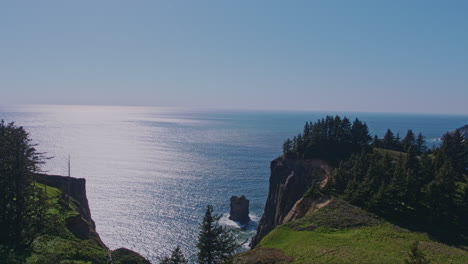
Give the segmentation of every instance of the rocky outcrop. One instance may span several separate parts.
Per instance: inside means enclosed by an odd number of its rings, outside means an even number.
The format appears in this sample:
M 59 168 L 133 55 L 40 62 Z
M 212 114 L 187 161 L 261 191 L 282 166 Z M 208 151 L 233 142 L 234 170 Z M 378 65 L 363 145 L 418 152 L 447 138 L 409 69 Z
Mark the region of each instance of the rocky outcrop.
M 90 211 L 86 193 L 86 180 L 83 178 L 79 178 L 69 177 L 56 175 L 40 174 L 36 174 L 36 181 L 43 184 L 60 189 L 64 193 L 75 199 L 79 204 L 78 208 L 82 217 L 87 221 L 91 223 L 95 229 L 95 224 L 91 217 L 91 213 Z
M 78 214 L 70 216 L 65 219 L 66 228 L 78 239 L 90 241 L 99 247 L 108 251 L 108 247 L 103 243 L 95 229 L 95 223 L 91 217 L 91 213 L 88 202 L 86 192 L 86 180 L 82 178 L 75 178 L 56 175 L 36 174 L 35 178 L 37 182 L 59 189 L 64 196 L 62 200 L 67 201 L 77 210 Z M 109 263 L 118 264 L 150 264 L 150 262 L 137 253 L 125 248 L 120 248 L 113 251 L 109 251 Z M 65 202 L 63 202 L 63 206 L 67 206 Z
M 235 221 L 239 222 L 240 224 L 245 225 L 250 221 L 249 212 L 249 200 L 243 195 L 239 197 L 235 196 L 232 196 L 230 200 L 230 214 L 229 219 Z
M 290 159 L 281 157 L 272 161 L 270 165 L 271 173 L 269 183 L 269 191 L 265 207 L 264 213 L 259 223 L 256 236 L 252 239 L 251 246 L 253 248 L 259 243 L 262 238 L 277 226 L 295 218 L 294 215 L 287 217 L 289 213 L 310 187 L 314 180 L 322 186 L 327 182 L 332 169 L 327 163 L 318 159 L 304 160 Z
M 72 203 L 74 207 L 78 209 L 79 215 L 73 216 L 65 219 L 67 229 L 79 239 L 88 239 L 93 241 L 101 247 L 107 249 L 107 247 L 100 238 L 98 233 L 95 230 L 95 223 L 91 217 L 91 213 L 88 202 L 86 192 L 86 180 L 82 178 L 77 178 L 61 176 L 57 175 L 37 174 L 36 177 L 37 182 L 59 189 L 64 195 L 68 195 L 72 199 L 68 199 L 70 203 Z M 65 197 L 64 200 L 68 200 Z

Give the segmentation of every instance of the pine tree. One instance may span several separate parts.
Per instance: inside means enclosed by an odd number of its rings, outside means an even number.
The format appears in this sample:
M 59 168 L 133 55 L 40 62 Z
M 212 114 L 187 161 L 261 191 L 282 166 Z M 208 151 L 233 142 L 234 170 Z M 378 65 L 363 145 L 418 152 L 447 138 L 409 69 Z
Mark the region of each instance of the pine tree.
M 187 264 L 188 262 L 188 261 L 185 257 L 179 246 L 178 246 L 172 251 L 171 256 L 167 257 L 164 257 L 160 263 L 161 264 Z
M 404 151 L 403 146 L 402 146 L 399 133 L 396 134 L 398 135 L 396 135 L 393 149 L 397 151 Z
M 383 138 L 381 142 L 382 143 L 382 147 L 388 149 L 395 149 L 395 137 L 393 133 L 390 129 L 388 129 Z
M 419 162 L 415 152 L 412 145 L 408 145 L 407 154 L 405 157 L 404 168 L 406 176 L 406 190 L 405 203 L 409 204 L 414 207 L 418 202 L 418 198 L 420 198 L 421 186 L 421 179 L 420 175 Z
M 393 176 L 387 189 L 388 194 L 393 198 L 387 202 L 389 202 L 390 210 L 393 210 L 395 215 L 401 215 L 405 209 L 404 202 L 403 204 L 403 199 L 406 195 L 407 191 L 406 185 L 406 181 L 404 173 L 403 157 L 400 155 L 395 168 Z
M 442 167 L 438 169 L 436 173 L 435 178 L 432 182 L 428 184 L 427 196 L 426 200 L 428 201 L 431 211 L 437 222 L 445 224 L 450 224 L 455 216 L 456 205 L 455 199 L 456 189 L 456 185 L 454 179 L 454 169 L 450 162 L 446 161 Z
M 201 264 L 216 264 L 228 262 L 231 257 L 240 246 L 236 242 L 234 237 L 226 228 L 219 225 L 218 222 L 220 215 L 213 215 L 213 207 L 208 204 L 203 221 L 200 225 L 200 229 L 197 246 L 198 250 L 198 262 Z
M 356 118 L 352 125 L 351 130 L 351 134 L 353 143 L 359 146 L 363 146 L 368 144 L 371 142 L 372 138 L 369 133 L 369 130 L 367 124 L 362 122 L 358 119 Z
M 457 177 L 457 180 L 463 181 L 463 177 L 460 175 L 468 173 L 468 164 L 467 160 L 468 152 L 468 148 L 466 148 L 466 144 L 464 143 L 464 139 L 461 135 L 457 129 L 453 134 L 447 133 L 443 138 L 443 143 L 440 148 L 441 155 L 452 163 L 452 165 L 459 175 L 461 177 Z
M 422 134 L 423 133 L 419 133 L 417 138 L 416 141 L 416 150 L 419 155 L 427 151 L 426 143 L 425 138 Z
M 380 141 L 377 135 L 374 136 L 371 146 L 372 144 L 372 147 L 379 148 L 381 144 L 380 145 Z
M 18 127 L 12 123 L 7 124 L 2 120 L 0 123 L 0 231 L 0 244 L 14 251 L 17 255 L 21 257 L 37 236 L 41 235 L 47 226 L 48 222 L 46 215 L 48 209 L 48 205 L 46 201 L 46 196 L 42 190 L 35 186 L 34 173 L 38 171 L 38 166 L 43 163 L 44 158 L 42 154 L 37 152 L 30 140 L 29 135 L 22 127 Z
M 283 155 L 287 155 L 291 152 L 292 146 L 292 141 L 288 138 L 283 144 Z
M 414 146 L 416 145 L 416 141 L 415 136 L 412 130 L 410 128 L 407 132 L 406 136 L 403 138 L 402 142 L 401 142 L 403 146 L 403 150 L 406 151 L 407 151 L 410 146 Z

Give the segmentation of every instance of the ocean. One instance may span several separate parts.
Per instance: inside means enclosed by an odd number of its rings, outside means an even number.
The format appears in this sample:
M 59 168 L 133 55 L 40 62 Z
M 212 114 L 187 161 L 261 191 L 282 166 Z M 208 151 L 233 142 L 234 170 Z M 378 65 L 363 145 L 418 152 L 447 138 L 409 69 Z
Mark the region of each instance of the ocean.
M 27 105 L 23 106 L 0 106 L 0 118 L 26 128 L 39 152 L 46 152 L 51 159 L 41 168 L 49 174 L 67 175 L 68 171 L 68 155 L 71 160 L 71 176 L 87 180 L 87 193 L 92 215 L 101 238 L 112 249 L 124 247 L 137 251 L 155 263 L 160 257 L 168 254 L 178 244 L 187 256 L 195 257 L 198 228 L 207 204 L 213 205 L 216 213 L 223 215 L 221 223 L 232 227 L 240 242 L 254 235 L 256 226 L 262 214 L 268 191 L 269 169 L 270 161 L 280 155 L 283 141 L 301 132 L 305 122 L 336 114 L 353 119 L 357 117 L 368 124 L 371 134 L 383 135 L 388 127 L 403 137 L 408 129 L 425 134 L 429 148 L 440 143 L 436 140 L 444 133 L 455 129 L 468 123 L 468 116 L 463 115 L 317 112 L 246 111 L 209 110 L 148 107 Z M 245 195 L 250 201 L 251 223 L 243 229 L 228 219 L 229 200 L 232 195 Z

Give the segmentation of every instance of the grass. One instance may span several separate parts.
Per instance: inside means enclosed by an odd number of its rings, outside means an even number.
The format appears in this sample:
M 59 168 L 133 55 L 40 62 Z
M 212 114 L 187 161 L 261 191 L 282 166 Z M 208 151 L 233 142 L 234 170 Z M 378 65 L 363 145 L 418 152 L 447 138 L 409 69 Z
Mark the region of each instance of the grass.
M 397 160 L 398 160 L 400 156 L 404 157 L 408 154 L 407 153 L 398 151 L 391 150 L 380 148 L 373 148 L 374 153 L 377 153 L 383 156 L 387 153 L 392 159 Z
M 383 221 L 374 215 L 339 199 L 333 199 L 328 205 L 315 212 L 285 225 L 299 231 L 311 231 L 317 228 L 326 228 L 331 230 L 338 229 L 342 229 L 376 225 L 382 223 Z
M 36 182 L 36 186 L 46 191 L 47 201 L 50 206 L 48 213 L 51 220 L 51 227 L 46 234 L 38 237 L 33 243 L 30 251 L 31 253 L 25 262 L 28 264 L 55 263 L 72 264 L 107 264 L 107 249 L 99 246 L 91 239 L 78 239 L 66 226 L 66 218 L 75 217 L 79 215 L 79 203 L 74 199 L 70 197 L 69 207 L 64 204 L 62 190 Z
M 411 244 L 415 241 L 420 241 L 420 248 L 432 263 L 468 263 L 468 252 L 432 241 L 424 234 L 417 233 L 399 230 L 389 223 L 381 225 L 334 231 L 323 228 L 319 228 L 313 231 L 298 231 L 285 226 L 280 227 L 274 230 L 264 238 L 258 246 L 258 248 L 268 248 L 279 249 L 285 254 L 292 257 L 295 263 L 402 263 L 407 257 L 407 253 Z
M 134 252 L 130 250 L 123 248 L 119 248 L 119 249 L 112 251 L 112 260 L 113 264 L 150 264 L 150 262 L 137 253 Z
M 318 210 L 313 214 L 276 228 L 260 241 L 258 246 L 248 254 L 240 255 L 237 259 L 237 263 L 374 263 L 401 263 L 407 258 L 410 246 L 415 241 L 420 241 L 420 248 L 432 263 L 468 263 L 468 251 L 443 244 L 433 241 L 424 233 L 411 232 L 387 222 L 342 200 L 334 200 L 327 206 Z M 293 261 L 266 262 L 255 261 L 255 255 L 261 260 L 265 255 L 261 252 L 267 249 L 275 249 L 286 257 L 291 257 Z

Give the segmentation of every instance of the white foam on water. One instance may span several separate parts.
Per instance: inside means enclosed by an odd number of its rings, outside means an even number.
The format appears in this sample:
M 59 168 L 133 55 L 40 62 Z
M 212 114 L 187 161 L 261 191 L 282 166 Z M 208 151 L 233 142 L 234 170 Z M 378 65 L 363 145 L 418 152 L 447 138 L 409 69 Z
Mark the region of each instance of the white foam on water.
M 224 213 L 226 214 L 223 214 L 219 221 L 220 225 L 227 226 L 233 228 L 241 229 L 247 231 L 256 231 L 258 224 L 259 218 L 257 215 L 253 214 L 249 214 L 249 216 L 251 220 L 245 225 L 242 224 L 236 221 L 230 220 L 229 217 L 229 213 Z

